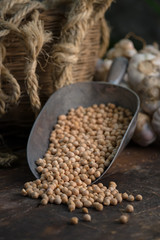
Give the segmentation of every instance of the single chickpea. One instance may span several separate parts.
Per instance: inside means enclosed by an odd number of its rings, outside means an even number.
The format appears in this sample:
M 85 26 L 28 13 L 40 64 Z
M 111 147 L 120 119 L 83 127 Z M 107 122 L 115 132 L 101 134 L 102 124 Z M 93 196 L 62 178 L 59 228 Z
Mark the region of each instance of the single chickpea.
M 75 202 L 76 208 L 82 208 L 83 207 L 83 203 L 79 200 L 76 200 Z
M 134 211 L 134 207 L 130 204 L 127 205 L 125 210 L 127 211 L 125 212 L 132 213 Z
M 103 183 L 98 183 L 98 185 L 97 183 L 98 187 L 103 188 L 104 187 Z
M 70 219 L 70 223 L 74 225 L 78 224 L 79 220 L 77 217 L 73 217 Z
M 103 209 L 103 205 L 101 203 L 95 202 L 94 201 L 93 206 L 97 211 L 102 211 Z
M 128 194 L 126 192 L 122 194 L 122 198 L 125 200 L 129 199 L 128 198 Z
M 53 189 L 52 188 L 48 188 L 46 194 L 48 195 L 52 195 L 53 193 Z
M 135 198 L 134 197 L 132 194 L 130 194 L 127 199 L 127 201 L 131 201 L 130 202 L 134 201 Z
M 88 210 L 85 206 L 83 209 L 82 207 L 82 212 L 88 214 Z
M 113 205 L 117 205 L 118 202 L 116 198 L 112 198 L 110 201 L 110 204 Z
M 43 205 L 47 205 L 48 203 L 48 199 L 47 198 L 43 198 L 41 201 L 42 206 Z
M 90 207 L 92 204 L 92 202 L 88 200 L 87 200 L 83 202 L 84 207 Z
M 96 171 L 94 174 L 94 175 L 96 178 L 100 177 L 101 174 L 100 171 Z
M 92 184 L 91 183 L 91 179 L 88 178 L 83 181 L 88 185 Z
M 62 203 L 68 203 L 68 198 L 66 194 L 63 194 L 61 195 Z
M 126 224 L 128 222 L 129 218 L 129 216 L 127 215 L 121 215 L 119 219 L 119 222 L 123 224 Z
M 109 206 L 110 204 L 110 200 L 107 196 L 106 199 L 105 197 L 103 203 L 105 206 Z
M 73 201 L 72 203 L 68 205 L 68 208 L 70 212 L 74 211 L 76 207 L 76 206 Z
M 48 199 L 49 203 L 54 203 L 55 197 L 53 195 L 49 195 Z
M 42 173 L 43 169 L 43 167 L 42 166 L 38 166 L 36 169 L 38 173 Z
M 138 201 L 141 201 L 143 199 L 142 195 L 138 194 L 135 199 Z
M 37 199 L 39 197 L 39 193 L 37 192 L 33 192 L 32 191 L 31 196 L 33 199 Z
M 57 205 L 61 204 L 62 200 L 60 196 L 58 195 L 56 195 L 55 198 L 54 203 L 59 204 Z
M 117 186 L 117 184 L 115 182 L 111 181 L 110 183 L 109 181 L 109 186 L 113 187 L 114 188 L 118 187 Z
M 22 189 L 21 192 L 22 195 L 25 196 L 27 195 L 27 193 L 25 189 Z
M 91 221 L 91 215 L 87 214 L 84 214 L 83 216 L 83 220 L 89 222 Z

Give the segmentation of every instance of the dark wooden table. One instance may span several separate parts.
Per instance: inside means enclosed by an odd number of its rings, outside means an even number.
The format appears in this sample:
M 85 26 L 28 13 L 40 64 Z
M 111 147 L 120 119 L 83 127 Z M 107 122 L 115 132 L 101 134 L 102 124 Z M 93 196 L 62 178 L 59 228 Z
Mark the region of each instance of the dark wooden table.
M 98 212 L 90 208 L 90 213 L 92 217 L 92 222 L 87 223 L 80 220 L 79 224 L 74 226 L 69 224 L 70 217 L 77 216 L 82 220 L 82 215 L 81 210 L 77 210 L 73 213 L 69 212 L 66 206 L 50 204 L 46 206 L 40 206 L 40 200 L 35 200 L 19 195 L 24 182 L 29 181 L 34 179 L 27 165 L 24 154 L 22 154 L 21 164 L 11 169 L 0 169 L 0 240 L 21 239 L 28 240 L 35 239 L 39 240 L 43 239 L 88 240 L 97 240 L 102 239 L 117 240 L 160 240 L 160 151 L 158 146 L 152 146 L 143 148 L 130 144 L 121 154 L 105 177 L 102 182 L 107 185 L 112 180 L 118 182 L 118 189 L 123 192 L 126 191 L 135 195 L 139 193 L 143 195 L 143 201 L 139 202 L 137 201 L 133 202 L 135 210 L 134 213 L 130 214 L 130 219 L 128 223 L 123 225 L 116 221 L 123 212 L 127 202 L 124 201 L 116 206 L 105 207 L 102 212 Z

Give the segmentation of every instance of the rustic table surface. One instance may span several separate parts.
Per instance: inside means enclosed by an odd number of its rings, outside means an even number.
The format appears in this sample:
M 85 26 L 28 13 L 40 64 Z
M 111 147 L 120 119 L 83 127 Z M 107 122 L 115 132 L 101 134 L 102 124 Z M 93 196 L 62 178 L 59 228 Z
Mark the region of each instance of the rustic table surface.
M 9 169 L 0 169 L 0 240 L 21 239 L 27 240 L 36 239 L 60 239 L 70 240 L 74 239 L 79 240 L 100 239 L 119 240 L 123 239 L 130 240 L 160 240 L 160 151 L 158 146 L 152 146 L 143 148 L 130 144 L 120 155 L 108 173 L 102 181 L 107 186 L 110 180 L 118 182 L 118 189 L 122 192 L 132 193 L 135 195 L 139 193 L 143 195 L 143 201 L 134 201 L 133 204 L 135 209 L 134 213 L 130 213 L 130 218 L 128 224 L 120 224 L 117 220 L 124 211 L 127 202 L 124 201 L 116 206 L 105 207 L 101 213 L 93 209 L 88 210 L 92 217 L 92 222 L 87 223 L 82 221 L 82 215 L 81 210 L 77 210 L 73 213 L 70 213 L 65 205 L 59 205 L 49 204 L 45 206 L 40 205 L 40 200 L 35 200 L 21 196 L 20 192 L 25 182 L 34 179 L 26 163 L 25 155 L 22 154 L 21 164 Z M 69 225 L 69 219 L 73 216 L 78 216 L 80 220 L 78 225 Z

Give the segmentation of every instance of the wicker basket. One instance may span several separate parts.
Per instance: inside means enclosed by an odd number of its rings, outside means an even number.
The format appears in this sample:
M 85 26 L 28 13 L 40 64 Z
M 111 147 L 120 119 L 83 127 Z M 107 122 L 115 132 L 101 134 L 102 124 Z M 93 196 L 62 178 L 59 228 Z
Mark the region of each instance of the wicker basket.
M 0 122 L 0 133 L 3 135 L 8 135 L 10 130 L 10 134 L 19 134 L 23 136 L 27 134 L 31 127 L 35 119 L 35 115 L 31 107 L 30 100 L 26 90 L 25 78 L 26 78 L 24 71 L 27 55 L 22 42 L 13 31 L 7 35 L 7 36 L 3 38 L 3 43 L 6 49 L 6 56 L 4 62 L 5 67 L 7 68 L 17 81 L 20 87 L 21 91 L 21 96 L 17 104 L 13 104 L 9 111 L 1 117 Z M 50 51 L 54 49 L 54 45 L 60 41 L 61 31 L 63 27 L 66 23 L 69 10 L 70 6 L 70 3 L 65 5 L 63 1 L 63 7 L 60 5 L 54 9 L 50 10 L 41 11 L 39 18 L 44 22 L 44 29 L 52 32 L 53 36 L 52 41 L 46 45 L 38 56 L 36 72 L 38 80 L 39 88 L 39 94 L 42 107 L 46 101 L 49 97 L 55 90 L 55 86 L 51 72 L 53 71 L 54 64 L 48 56 L 50 55 Z M 101 38 L 101 21 L 99 18 L 87 31 L 86 35 L 82 43 L 78 56 L 78 60 L 76 64 L 73 64 L 72 70 L 73 82 L 86 81 L 91 81 L 93 77 L 96 62 L 100 48 Z M 3 91 L 9 94 L 11 90 L 10 85 L 6 82 L 3 86 Z M 27 22 L 30 17 L 28 14 L 25 20 Z

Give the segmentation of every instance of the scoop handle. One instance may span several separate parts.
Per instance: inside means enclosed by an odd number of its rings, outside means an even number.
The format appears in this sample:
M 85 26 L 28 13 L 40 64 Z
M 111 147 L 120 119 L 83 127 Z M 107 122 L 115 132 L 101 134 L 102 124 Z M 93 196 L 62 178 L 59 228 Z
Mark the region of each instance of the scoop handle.
M 110 70 L 108 74 L 108 77 L 107 82 L 112 83 L 118 85 L 121 81 L 122 80 L 125 73 L 128 65 L 128 61 L 127 58 L 123 57 L 119 57 L 115 58 L 111 66 Z

